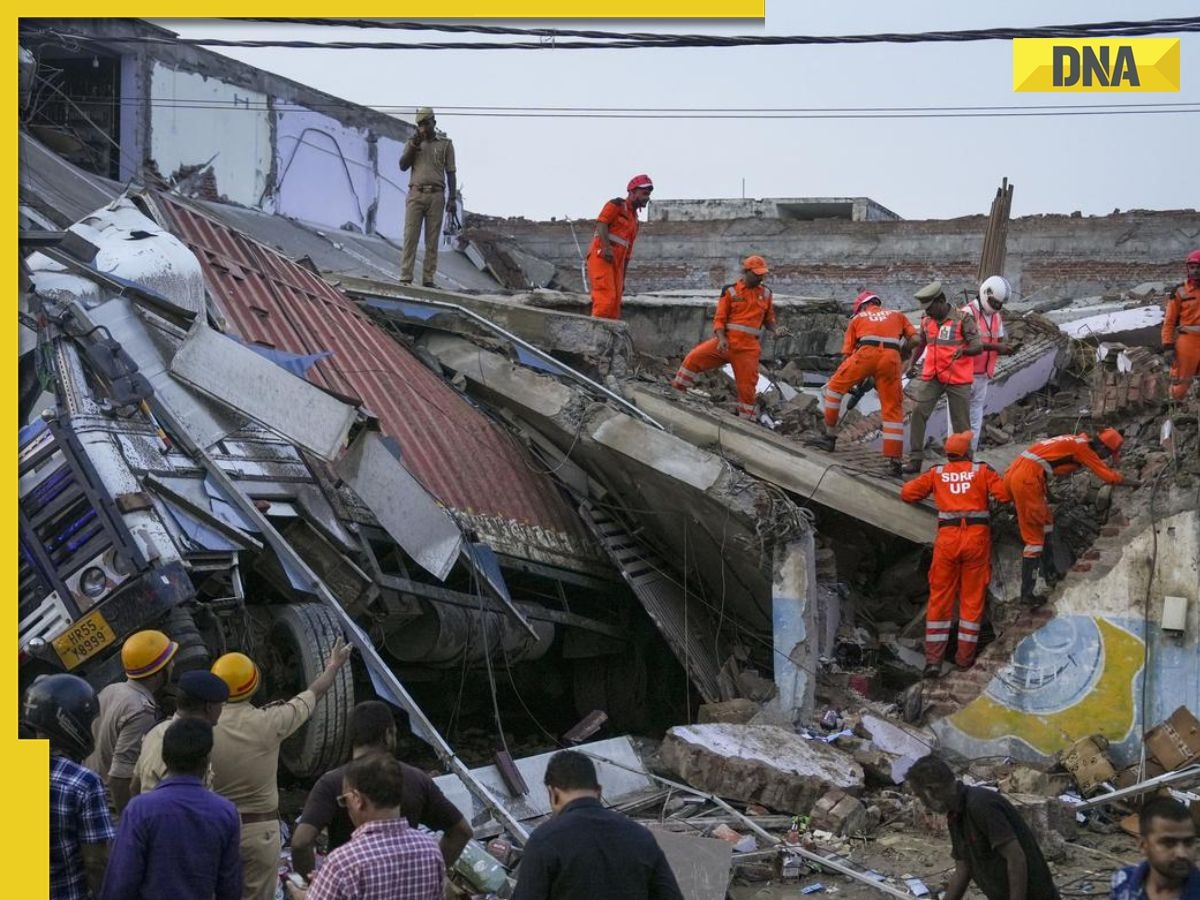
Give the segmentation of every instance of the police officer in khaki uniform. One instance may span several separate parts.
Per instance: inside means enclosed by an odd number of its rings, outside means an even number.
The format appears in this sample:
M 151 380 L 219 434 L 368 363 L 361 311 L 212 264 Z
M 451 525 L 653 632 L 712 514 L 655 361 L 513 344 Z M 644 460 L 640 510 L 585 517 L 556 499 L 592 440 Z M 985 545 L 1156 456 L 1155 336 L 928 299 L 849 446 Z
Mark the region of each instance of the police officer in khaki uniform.
M 152 791 L 167 774 L 167 767 L 162 757 L 163 737 L 168 727 L 175 721 L 182 718 L 198 718 L 215 727 L 219 720 L 225 703 L 229 696 L 229 688 L 221 678 L 211 672 L 203 670 L 192 670 L 182 674 L 178 679 L 177 712 L 172 718 L 158 723 L 145 735 L 130 787 L 131 796 Z M 212 788 L 212 769 L 209 763 L 204 779 L 204 787 Z
M 425 248 L 422 279 L 422 286 L 434 287 L 444 210 L 454 214 L 456 210 L 456 167 L 453 143 L 443 135 L 438 135 L 433 109 L 424 106 L 416 112 L 417 131 L 405 145 L 399 163 L 401 171 L 411 171 L 407 198 L 400 282 L 412 283 L 419 235 L 423 224 Z
M 131 781 L 144 737 L 159 720 L 161 713 L 156 696 L 169 682 L 178 645 L 160 630 L 145 630 L 133 634 L 122 644 L 121 657 L 127 680 L 108 685 L 99 694 L 99 714 L 93 725 L 94 749 L 83 764 L 100 775 L 108 787 L 115 810 L 119 814 L 129 802 Z
M 214 790 L 236 804 L 241 818 L 241 849 L 244 877 L 243 900 L 273 900 L 277 889 L 280 848 L 277 776 L 279 745 L 310 718 L 317 704 L 333 685 L 338 672 L 350 657 L 352 646 L 337 638 L 324 670 L 305 690 L 286 702 L 256 708 L 248 701 L 262 682 L 258 668 L 250 658 L 238 652 L 223 654 L 211 668 L 229 687 L 228 701 L 214 731 L 214 745 L 211 757 Z

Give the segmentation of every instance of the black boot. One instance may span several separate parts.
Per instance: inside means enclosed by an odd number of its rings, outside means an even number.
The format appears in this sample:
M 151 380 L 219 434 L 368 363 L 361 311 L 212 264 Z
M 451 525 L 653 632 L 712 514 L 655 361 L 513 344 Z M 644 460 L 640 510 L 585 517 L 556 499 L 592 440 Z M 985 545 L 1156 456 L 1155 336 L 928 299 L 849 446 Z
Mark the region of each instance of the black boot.
M 1053 548 L 1047 544 L 1041 557 L 1041 574 L 1048 587 L 1053 588 L 1059 580 L 1059 573 L 1053 558 Z
M 1034 593 L 1039 563 L 1038 557 L 1022 557 L 1020 602 L 1024 605 L 1035 608 L 1044 604 L 1046 597 Z

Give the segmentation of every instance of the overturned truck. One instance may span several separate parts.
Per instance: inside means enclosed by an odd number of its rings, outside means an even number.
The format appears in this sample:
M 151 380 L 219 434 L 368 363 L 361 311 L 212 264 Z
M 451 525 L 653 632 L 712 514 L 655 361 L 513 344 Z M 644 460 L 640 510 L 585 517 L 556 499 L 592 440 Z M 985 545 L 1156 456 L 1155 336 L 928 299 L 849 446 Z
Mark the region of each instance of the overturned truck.
M 172 199 L 148 193 L 124 197 L 57 235 L 42 235 L 23 267 L 19 495 L 19 646 L 21 687 L 43 672 L 72 671 L 99 687 L 121 676 L 119 646 L 126 635 L 146 627 L 162 628 L 181 644 L 177 667 L 200 667 L 230 648 L 251 653 L 264 672 L 264 701 L 292 694 L 315 676 L 335 635 L 345 632 L 387 665 L 347 669 L 308 726 L 284 745 L 283 764 L 298 777 L 317 774 L 347 755 L 346 713 L 354 702 L 355 680 L 394 700 L 402 678 L 435 698 L 469 666 L 516 666 L 547 660 L 590 678 L 589 660 L 613 659 L 625 651 L 631 628 L 627 589 L 587 533 L 575 510 L 512 438 L 314 274 Z M 609 677 L 578 692 L 585 713 L 623 685 Z

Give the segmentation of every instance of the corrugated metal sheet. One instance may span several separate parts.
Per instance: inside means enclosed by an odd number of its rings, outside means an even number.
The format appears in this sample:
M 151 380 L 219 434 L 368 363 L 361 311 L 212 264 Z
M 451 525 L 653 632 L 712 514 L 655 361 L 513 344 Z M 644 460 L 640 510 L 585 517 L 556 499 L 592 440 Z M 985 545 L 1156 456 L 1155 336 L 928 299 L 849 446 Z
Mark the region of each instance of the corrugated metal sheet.
M 530 547 L 560 559 L 593 560 L 597 558 L 582 524 L 548 477 L 535 472 L 522 447 L 360 312 L 354 304 L 311 272 L 214 219 L 164 195 L 156 193 L 155 200 L 167 220 L 162 223 L 188 244 L 200 259 L 211 292 L 232 329 L 246 340 L 299 354 L 331 349 L 334 355 L 317 363 L 308 373 L 312 381 L 340 393 L 360 398 L 367 409 L 379 418 L 384 431 L 400 443 L 408 469 L 445 505 L 467 516 L 498 551 L 528 558 Z M 503 533 L 518 525 L 508 547 Z M 498 520 L 500 528 L 487 528 L 485 523 Z

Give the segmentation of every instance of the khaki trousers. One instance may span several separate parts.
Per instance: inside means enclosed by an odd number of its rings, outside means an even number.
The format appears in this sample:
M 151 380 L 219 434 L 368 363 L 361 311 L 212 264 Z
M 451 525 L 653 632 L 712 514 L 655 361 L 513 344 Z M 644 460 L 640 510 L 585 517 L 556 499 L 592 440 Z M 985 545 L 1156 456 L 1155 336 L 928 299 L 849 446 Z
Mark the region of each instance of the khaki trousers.
M 917 404 L 912 410 L 909 426 L 909 460 L 921 461 L 924 457 L 925 434 L 927 422 L 944 393 L 947 399 L 951 427 L 954 433 L 968 430 L 970 426 L 970 403 L 972 384 L 945 384 L 936 380 L 916 381 L 915 397 Z
M 425 250 L 421 283 L 433 283 L 437 268 L 438 251 L 446 201 L 444 191 L 421 192 L 411 188 L 407 196 L 401 270 L 401 281 L 412 281 L 419 237 L 423 222 Z
M 267 821 L 241 825 L 240 851 L 243 864 L 243 900 L 274 900 L 279 882 L 278 871 L 281 854 L 280 834 L 277 821 Z

